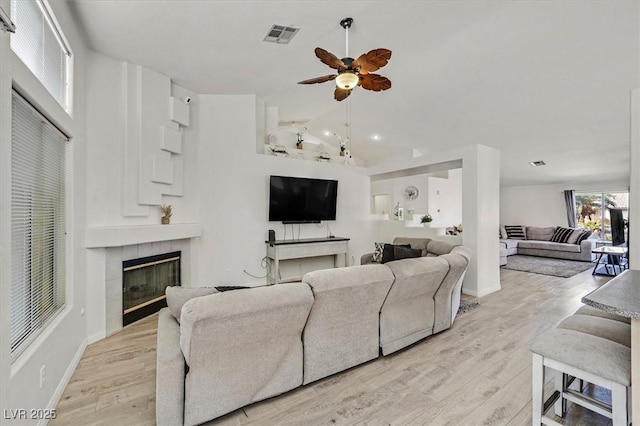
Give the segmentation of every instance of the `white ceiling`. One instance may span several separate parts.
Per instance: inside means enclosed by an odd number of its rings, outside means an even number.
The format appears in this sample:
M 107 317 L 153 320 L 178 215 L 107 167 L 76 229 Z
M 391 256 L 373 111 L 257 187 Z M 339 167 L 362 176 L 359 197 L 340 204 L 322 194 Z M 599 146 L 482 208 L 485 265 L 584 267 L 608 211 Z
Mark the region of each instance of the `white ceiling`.
M 171 77 L 176 83 L 201 94 L 256 94 L 270 106 L 278 106 L 280 120 L 310 119 L 308 131 L 321 138 L 323 130 L 344 131 L 346 105 L 333 100 L 333 83 L 297 85 L 298 81 L 334 72 L 316 58 L 312 50 L 319 46 L 343 58 L 345 51 L 345 34 L 338 21 L 347 16 L 355 18 L 349 34 L 349 52 L 352 57 L 381 46 L 394 51 L 390 63 L 379 71 L 394 83 L 390 91 L 375 93 L 356 88 L 351 96 L 353 153 L 373 165 L 393 155 L 410 156 L 414 148 L 425 154 L 478 142 L 501 150 L 503 185 L 573 182 L 607 182 L 629 179 L 629 90 L 640 85 L 640 1 L 311 1 L 71 0 L 71 4 L 93 50 L 148 67 Z M 272 23 L 302 28 L 289 45 L 262 42 Z M 548 166 L 533 168 L 527 163 L 543 159 Z M 371 139 L 373 133 L 382 136 L 378 142 Z

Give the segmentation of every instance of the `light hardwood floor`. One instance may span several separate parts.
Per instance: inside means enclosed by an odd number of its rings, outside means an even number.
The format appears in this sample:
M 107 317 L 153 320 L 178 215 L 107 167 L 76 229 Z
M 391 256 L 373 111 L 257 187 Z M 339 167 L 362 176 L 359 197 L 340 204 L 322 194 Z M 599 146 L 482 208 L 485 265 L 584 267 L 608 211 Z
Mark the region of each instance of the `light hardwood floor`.
M 383 357 L 287 393 L 236 411 L 206 424 L 211 425 L 312 425 L 350 424 L 393 425 L 531 425 L 531 357 L 528 347 L 530 341 L 579 307 L 581 297 L 606 282 L 608 278 L 594 277 L 587 271 L 567 279 L 501 269 L 502 291 L 477 299 L 481 306 L 458 316 L 452 328 L 387 357 Z M 155 356 L 157 317 L 153 316 L 132 325 L 117 334 L 88 346 L 57 407 L 58 416 L 50 425 L 155 425 Z M 566 419 L 556 419 L 568 425 L 610 425 L 610 420 L 573 405 Z M 602 389 L 589 390 L 608 396 Z

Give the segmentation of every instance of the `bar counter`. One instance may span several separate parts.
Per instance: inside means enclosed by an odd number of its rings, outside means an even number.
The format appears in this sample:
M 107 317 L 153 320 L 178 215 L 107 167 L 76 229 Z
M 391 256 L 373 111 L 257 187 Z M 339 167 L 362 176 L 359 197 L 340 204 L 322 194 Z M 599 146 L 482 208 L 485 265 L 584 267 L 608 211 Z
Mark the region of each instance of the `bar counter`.
M 595 308 L 631 319 L 631 334 L 632 410 L 633 425 L 640 425 L 640 270 L 627 270 L 582 298 L 582 302 Z

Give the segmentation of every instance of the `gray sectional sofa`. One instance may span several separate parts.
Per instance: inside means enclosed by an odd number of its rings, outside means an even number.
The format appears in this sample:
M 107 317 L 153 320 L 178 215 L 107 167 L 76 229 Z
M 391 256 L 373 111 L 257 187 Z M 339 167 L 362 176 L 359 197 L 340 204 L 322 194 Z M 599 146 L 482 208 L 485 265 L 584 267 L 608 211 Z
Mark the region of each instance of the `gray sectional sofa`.
M 578 243 L 575 240 L 582 230 L 575 229 L 575 235 L 570 235 L 567 242 L 553 242 L 551 240 L 557 227 L 541 227 L 523 226 L 525 239 L 517 239 L 509 238 L 505 230 L 501 229 L 500 250 L 500 264 L 505 265 L 508 261 L 507 257 L 514 254 L 519 254 L 562 259 L 582 261 L 590 262 L 595 260 L 595 255 L 591 252 L 595 248 L 596 240 L 588 238 Z
M 195 425 L 215 418 L 247 405 L 285 392 L 371 360 L 382 354 L 387 355 L 451 326 L 457 312 L 462 282 L 470 257 L 469 250 L 464 247 L 434 242 L 429 250 L 430 239 L 415 239 L 413 243 L 423 248 L 423 257 L 310 272 L 300 282 L 229 291 L 202 296 L 202 292 L 194 292 L 195 298 L 180 297 L 181 310 L 168 297 L 169 307 L 160 311 L 158 322 L 156 413 L 158 425 Z

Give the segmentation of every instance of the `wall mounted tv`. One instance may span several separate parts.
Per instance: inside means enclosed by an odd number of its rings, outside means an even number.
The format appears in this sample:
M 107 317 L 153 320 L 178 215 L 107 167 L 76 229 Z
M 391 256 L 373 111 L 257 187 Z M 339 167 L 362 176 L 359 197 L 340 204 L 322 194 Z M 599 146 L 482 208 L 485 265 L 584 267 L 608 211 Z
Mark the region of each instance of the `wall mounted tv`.
M 335 220 L 338 181 L 284 176 L 270 176 L 269 211 L 269 221 L 281 221 L 285 223 L 317 223 L 324 220 Z

